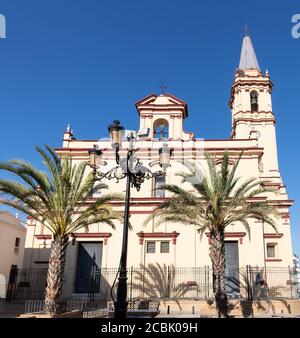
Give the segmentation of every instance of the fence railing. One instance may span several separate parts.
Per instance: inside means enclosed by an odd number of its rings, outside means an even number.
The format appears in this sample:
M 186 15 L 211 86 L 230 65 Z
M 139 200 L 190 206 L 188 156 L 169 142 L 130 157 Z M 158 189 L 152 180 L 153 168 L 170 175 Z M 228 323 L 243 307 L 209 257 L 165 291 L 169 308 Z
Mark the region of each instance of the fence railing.
M 136 298 L 157 299 L 192 299 L 207 300 L 213 297 L 213 280 L 212 269 L 208 266 L 193 268 L 184 267 L 162 266 L 157 264 L 136 268 L 132 267 L 128 269 L 127 274 L 127 292 L 128 300 L 132 300 Z M 294 291 L 300 288 L 293 283 L 293 269 L 288 267 L 255 267 L 248 265 L 247 266 L 233 269 L 227 268 L 225 276 L 226 284 L 226 292 L 230 298 L 238 298 L 251 300 L 260 299 L 292 298 L 299 297 L 299 294 Z M 7 293 L 7 300 L 43 300 L 45 290 L 47 274 L 47 269 L 12 269 L 11 271 Z M 116 276 L 119 269 L 112 268 L 92 270 L 87 282 L 88 295 L 84 297 L 91 304 L 98 301 L 110 301 L 116 298 L 117 282 Z M 82 297 L 79 293 L 76 297 Z
M 45 298 L 44 297 L 45 290 L 47 278 L 47 268 L 35 269 L 19 269 L 15 267 L 11 267 L 10 273 L 6 296 L 6 300 L 10 301 L 11 300 L 41 299 Z
M 96 301 L 92 301 L 87 298 L 71 298 L 69 299 L 63 299 L 62 303 L 64 304 L 64 311 L 68 312 L 76 310 L 82 311 L 85 317 L 89 318 L 94 317 L 99 317 L 108 314 L 108 308 L 107 301 L 102 301 L 100 300 Z M 43 312 L 45 301 L 43 300 L 25 300 L 25 313 L 32 313 Z

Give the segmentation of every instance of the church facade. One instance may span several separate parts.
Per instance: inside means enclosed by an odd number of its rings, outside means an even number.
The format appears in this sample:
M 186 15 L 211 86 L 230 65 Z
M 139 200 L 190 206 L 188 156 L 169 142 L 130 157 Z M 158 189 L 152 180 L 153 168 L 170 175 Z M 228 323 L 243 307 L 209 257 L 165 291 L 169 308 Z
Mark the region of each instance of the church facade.
M 163 183 L 180 184 L 180 180 L 175 174 L 184 168 L 181 162 L 185 160 L 204 161 L 204 151 L 212 155 L 218 163 L 226 150 L 229 154 L 232 163 L 243 153 L 237 173 L 244 180 L 254 177 L 267 181 L 269 186 L 277 191 L 259 198 L 276 206 L 281 214 L 277 222 L 278 232 L 260 221 L 251 220 L 251 240 L 241 224 L 231 224 L 225 232 L 227 264 L 236 268 L 248 265 L 262 267 L 291 267 L 293 260 L 291 238 L 290 209 L 293 203 L 289 198 L 279 170 L 276 140 L 276 119 L 272 106 L 272 92 L 273 86 L 268 72 L 263 73 L 260 69 L 250 37 L 246 36 L 243 40 L 240 63 L 239 67 L 234 76 L 229 105 L 232 112 L 232 130 L 228 132 L 228 139 L 197 139 L 193 132 L 184 132 L 184 122 L 189 116 L 188 107 L 185 102 L 171 94 L 151 94 L 140 100 L 135 104 L 140 122 L 140 131 L 135 142 L 136 156 L 153 172 L 159 172 L 159 150 L 166 142 L 171 150 L 170 166 L 165 177 L 160 175 L 143 183 L 140 192 L 132 188 L 130 208 L 130 219 L 133 229 L 129 231 L 127 267 L 135 267 L 157 263 L 181 267 L 196 268 L 211 265 L 209 257 L 209 237 L 204 235 L 201 240 L 196 228 L 190 225 L 170 224 L 163 224 L 157 227 L 153 222 L 144 227 L 143 222 L 168 195 L 158 188 Z M 122 224 L 116 224 L 115 230 L 106 225 L 95 224 L 86 231 L 83 229 L 73 235 L 68 246 L 66 270 L 66 284 L 70 294 L 79 294 L 86 293 L 83 284 L 84 274 L 88 273 L 87 262 L 92 257 L 99 269 L 118 268 L 122 241 Z M 74 163 L 89 160 L 89 150 L 95 145 L 104 152 L 98 168 L 104 172 L 116 166 L 114 151 L 109 140 L 77 140 L 69 128 L 64 134 L 62 147 L 56 149 L 58 154 L 71 156 Z M 51 239 L 51 235 L 47 229 L 29 218 L 25 251 L 24 268 L 47 267 Z M 125 180 L 118 181 L 106 181 L 111 192 L 125 192 Z M 113 202 L 114 207 L 122 213 L 124 212 L 124 202 Z M 125 156 L 129 143 L 124 140 L 119 156 Z

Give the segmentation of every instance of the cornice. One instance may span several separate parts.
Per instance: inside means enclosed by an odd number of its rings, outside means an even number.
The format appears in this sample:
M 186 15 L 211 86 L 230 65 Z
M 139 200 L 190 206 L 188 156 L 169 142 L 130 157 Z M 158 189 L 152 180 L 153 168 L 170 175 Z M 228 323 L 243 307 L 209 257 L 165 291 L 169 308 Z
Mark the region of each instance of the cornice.
M 225 233 L 224 236 L 226 238 L 238 238 L 241 245 L 242 243 L 243 245 L 243 239 L 246 235 L 246 233 L 244 232 L 227 232 L 229 233 Z M 206 233 L 207 238 L 208 236 L 209 242 L 211 238 L 211 234 L 210 233 Z
M 264 238 L 267 239 L 279 239 L 283 237 L 284 235 L 281 233 L 276 234 L 268 233 L 264 233 Z
M 249 118 L 245 117 L 238 117 L 234 119 L 234 126 L 235 128 L 235 124 L 239 122 L 259 122 L 264 123 L 271 122 L 275 124 L 276 123 L 276 119 L 274 117 L 270 118 L 257 118 L 253 117 Z
M 251 115 L 271 115 L 275 117 L 274 113 L 271 111 L 248 111 L 250 110 L 244 111 L 241 110 L 236 112 L 232 115 L 235 116 L 239 114 L 248 115 L 246 114 Z
M 142 231 L 136 234 L 139 238 L 139 241 L 140 245 L 143 245 L 144 241 L 145 238 L 150 239 L 158 239 L 156 238 L 163 239 L 172 239 L 172 244 L 176 244 L 176 238 L 181 234 L 175 231 L 167 233 L 161 232 L 151 232 L 147 233 Z

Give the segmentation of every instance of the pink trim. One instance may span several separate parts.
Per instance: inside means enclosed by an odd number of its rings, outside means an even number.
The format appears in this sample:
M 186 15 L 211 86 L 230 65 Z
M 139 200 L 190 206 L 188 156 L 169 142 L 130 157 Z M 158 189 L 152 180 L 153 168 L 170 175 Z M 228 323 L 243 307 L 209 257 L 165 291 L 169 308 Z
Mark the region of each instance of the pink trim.
M 277 203 L 275 204 L 282 205 L 289 204 L 290 206 L 294 204 L 295 201 L 293 200 L 268 200 L 268 202 L 273 203 Z
M 72 142 L 92 142 L 97 143 L 100 141 L 98 140 L 79 140 L 75 139 L 77 140 L 73 139 Z
M 234 117 L 239 114 L 254 114 L 252 115 L 257 114 L 259 115 L 262 114 L 260 115 L 265 114 L 272 114 L 274 116 L 273 112 L 271 111 L 252 111 L 254 112 L 250 111 L 243 111 L 241 110 L 233 114 Z
M 26 225 L 29 226 L 36 226 L 36 221 L 32 218 L 34 217 L 28 216 L 27 217 Z
M 108 239 L 113 235 L 110 233 L 73 233 L 72 236 L 74 238 L 103 238 L 104 240 L 104 245 L 107 245 Z
M 150 239 L 157 238 L 171 238 L 172 240 L 172 244 L 176 245 L 176 241 L 177 237 L 181 234 L 174 231 L 170 233 L 157 232 L 155 233 L 145 233 L 142 231 L 136 234 L 139 238 L 139 244 L 142 245 L 143 245 L 145 237 L 146 238 L 152 238 Z
M 234 122 L 235 124 L 235 125 L 239 122 L 255 122 L 253 121 L 258 122 L 276 122 L 275 118 L 249 118 L 240 117 L 236 118 Z
M 281 233 L 277 234 L 265 233 L 264 236 L 264 238 L 282 238 L 283 236 L 283 234 Z
M 135 215 L 133 214 L 142 215 L 149 215 L 153 213 L 154 212 L 150 210 L 148 211 L 130 211 L 130 215 Z
M 250 139 L 235 139 L 227 138 L 225 139 L 204 139 L 204 142 L 210 142 L 208 141 L 218 142 L 222 142 L 227 141 L 234 142 L 247 141 L 251 143 L 252 142 L 254 141 Z
M 153 99 L 157 98 L 157 94 L 153 93 L 150 94 L 143 98 L 139 100 L 135 103 L 136 106 L 141 104 L 145 101 L 150 100 L 152 97 Z
M 243 244 L 243 239 L 246 235 L 246 233 L 244 232 L 233 232 L 231 233 L 225 233 L 225 238 L 239 238 L 240 245 L 241 244 Z M 208 236 L 209 242 L 211 237 L 210 233 L 206 233 L 207 238 Z
M 263 152 L 264 148 L 258 147 L 231 147 L 230 145 L 227 147 L 223 147 L 215 148 L 217 147 L 212 148 L 210 147 L 206 148 L 207 152 L 214 152 L 218 151 L 218 152 L 222 153 L 229 150 L 232 151 L 258 151 Z M 55 150 L 58 154 L 65 153 L 84 152 L 86 155 L 86 161 L 88 161 L 88 152 L 90 148 L 73 148 L 66 147 L 62 148 L 55 148 Z M 177 152 L 181 154 L 199 150 L 200 149 L 195 147 L 193 148 L 183 148 L 175 147 L 177 148 L 173 148 L 173 154 L 177 156 Z M 113 150 L 111 149 L 100 149 L 104 152 L 107 152 L 107 155 L 111 154 L 112 157 L 113 155 Z M 145 150 L 145 154 L 148 155 L 147 150 L 149 149 L 146 147 L 139 149 L 139 154 L 144 150 Z M 152 141 L 155 142 L 157 141 L 151 139 L 148 141 Z M 212 140 L 203 140 L 206 142 Z M 154 158 L 157 155 L 153 155 Z M 248 141 L 252 141 L 254 140 L 250 140 Z
M 137 201 L 161 201 L 165 200 L 165 198 L 161 198 L 149 197 L 141 197 L 137 198 L 131 198 L 131 200 L 132 202 Z
M 266 259 L 266 262 L 282 262 L 282 259 Z
M 39 240 L 48 240 L 52 239 L 52 235 L 35 235 L 35 237 Z

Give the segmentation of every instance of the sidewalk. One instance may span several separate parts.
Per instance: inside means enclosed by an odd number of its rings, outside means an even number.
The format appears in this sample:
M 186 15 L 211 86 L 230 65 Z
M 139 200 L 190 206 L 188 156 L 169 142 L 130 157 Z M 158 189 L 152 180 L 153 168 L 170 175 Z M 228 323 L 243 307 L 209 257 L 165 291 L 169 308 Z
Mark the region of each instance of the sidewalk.
M 24 313 L 25 311 L 25 306 L 24 302 L 7 302 L 0 298 L 0 318 L 15 318 Z M 171 314 L 162 313 L 154 318 L 191 318 L 196 319 L 196 318 L 200 319 L 211 318 L 216 318 L 216 316 L 208 316 L 204 314 L 200 314 L 198 313 L 194 314 L 186 312 L 175 312 Z M 255 315 L 253 318 L 300 318 L 300 313 L 296 314 L 269 314 Z M 233 318 L 244 318 L 241 316 L 236 316 Z M 252 317 L 247 317 L 251 319 Z
M 154 318 L 197 318 L 201 319 L 210 318 L 218 318 L 215 316 L 209 316 L 197 314 L 181 313 L 175 313 L 171 314 L 161 314 Z M 270 314 L 256 315 L 252 318 L 299 318 L 300 320 L 300 313 L 298 314 L 292 314 L 294 315 L 288 314 Z M 232 318 L 245 318 L 242 316 L 235 316 Z M 247 317 L 250 319 L 253 317 Z
M 15 318 L 17 317 L 25 311 L 25 306 L 24 302 L 6 302 L 5 300 L 1 299 L 0 300 L 0 318 Z

